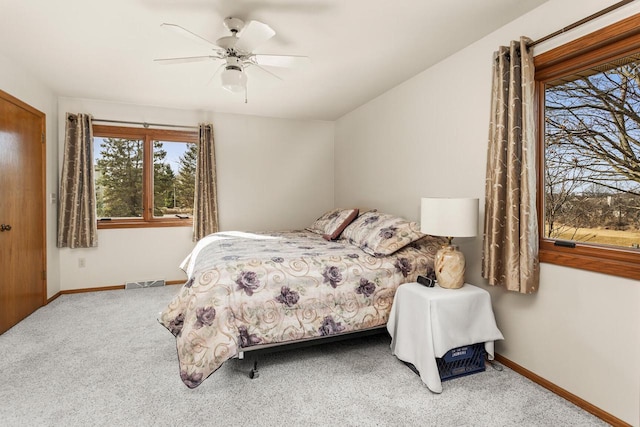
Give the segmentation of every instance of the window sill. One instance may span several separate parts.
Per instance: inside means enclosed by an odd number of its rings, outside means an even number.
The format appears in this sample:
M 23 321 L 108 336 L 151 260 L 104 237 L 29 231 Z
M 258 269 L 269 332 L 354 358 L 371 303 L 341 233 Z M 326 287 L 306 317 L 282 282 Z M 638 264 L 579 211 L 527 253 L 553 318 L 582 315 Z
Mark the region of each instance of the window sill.
M 147 221 L 135 219 L 117 219 L 119 220 L 97 221 L 97 229 L 108 229 L 131 228 L 150 228 L 173 227 L 192 227 L 193 223 L 192 219 L 173 220 L 162 220 L 162 219 Z
M 548 263 L 568 267 L 591 271 L 604 274 L 627 278 L 631 279 L 640 280 L 640 264 L 637 260 L 637 254 L 634 254 L 636 259 L 629 259 L 633 257 L 620 254 L 621 256 L 604 257 L 605 254 L 599 250 L 595 251 L 592 249 L 579 246 L 575 248 L 561 248 L 557 247 L 545 248 L 541 246 L 539 253 L 539 259 L 541 263 Z

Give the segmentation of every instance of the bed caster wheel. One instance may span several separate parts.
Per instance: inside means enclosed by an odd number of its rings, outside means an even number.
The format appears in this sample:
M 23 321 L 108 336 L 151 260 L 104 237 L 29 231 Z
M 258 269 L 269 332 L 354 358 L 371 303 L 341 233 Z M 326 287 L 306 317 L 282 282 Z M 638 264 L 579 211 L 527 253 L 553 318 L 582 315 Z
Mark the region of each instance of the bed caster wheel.
M 254 379 L 259 377 L 259 372 L 257 366 L 257 361 L 254 362 L 254 366 L 251 370 L 249 374 L 250 379 Z

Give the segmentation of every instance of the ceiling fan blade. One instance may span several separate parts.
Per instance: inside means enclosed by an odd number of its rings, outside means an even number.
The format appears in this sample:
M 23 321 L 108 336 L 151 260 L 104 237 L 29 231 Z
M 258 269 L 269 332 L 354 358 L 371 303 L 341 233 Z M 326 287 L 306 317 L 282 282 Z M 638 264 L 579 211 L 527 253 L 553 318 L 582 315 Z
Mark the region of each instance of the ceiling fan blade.
M 253 66 L 254 66 L 264 72 L 267 73 L 281 81 L 283 80 L 281 77 L 270 71 L 264 68 L 258 64 L 254 63 L 250 64 Z
M 310 63 L 310 58 L 306 56 L 284 55 L 257 54 L 253 55 L 256 65 L 266 66 L 281 67 L 294 67 L 304 65 Z
M 267 41 L 275 35 L 275 31 L 270 27 L 268 25 L 258 21 L 249 21 L 239 35 L 239 40 L 235 45 L 235 49 L 245 52 L 252 52 L 254 48 Z
M 182 57 L 172 58 L 154 59 L 154 62 L 164 65 L 169 65 L 185 63 L 200 62 L 211 60 L 217 60 L 221 59 L 215 56 L 207 55 L 209 56 L 204 56 Z
M 216 44 L 176 24 L 164 23 L 160 26 L 181 36 L 188 38 L 202 44 L 206 44 L 209 47 L 214 46 L 220 48 Z
M 209 86 L 216 76 L 219 74 L 220 70 L 224 68 L 226 64 L 224 63 L 222 63 L 216 70 L 207 83 L 207 86 Z

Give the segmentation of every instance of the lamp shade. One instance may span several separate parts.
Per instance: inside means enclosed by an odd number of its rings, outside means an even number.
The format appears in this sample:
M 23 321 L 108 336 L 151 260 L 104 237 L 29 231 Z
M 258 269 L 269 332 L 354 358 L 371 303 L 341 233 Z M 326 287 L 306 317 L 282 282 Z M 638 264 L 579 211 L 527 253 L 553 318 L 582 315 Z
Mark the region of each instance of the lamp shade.
M 421 198 L 421 231 L 426 234 L 437 236 L 450 237 L 473 237 L 477 235 L 478 231 L 478 213 L 479 199 L 475 198 Z
M 234 92 L 241 92 L 245 90 L 247 82 L 247 77 L 245 73 L 241 70 L 234 67 L 229 67 L 223 71 L 221 75 L 221 79 L 223 88 L 229 91 Z

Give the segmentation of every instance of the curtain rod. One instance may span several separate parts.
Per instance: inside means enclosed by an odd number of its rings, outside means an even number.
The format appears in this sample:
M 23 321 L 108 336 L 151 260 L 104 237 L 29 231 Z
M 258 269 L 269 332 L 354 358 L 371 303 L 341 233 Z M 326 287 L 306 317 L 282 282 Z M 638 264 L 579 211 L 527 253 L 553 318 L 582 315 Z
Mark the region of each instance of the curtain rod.
M 140 125 L 145 128 L 149 128 L 150 126 L 161 127 L 181 128 L 186 129 L 199 129 L 199 126 L 189 126 L 169 124 L 150 123 L 144 122 L 122 121 L 118 120 L 98 119 L 93 119 L 93 122 L 113 123 L 120 124 L 125 124 Z
M 541 38 L 531 42 L 527 44 L 527 47 L 532 47 L 538 44 L 548 40 L 584 24 L 590 21 L 608 13 L 635 0 L 623 0 L 608 7 L 587 17 L 573 23 L 561 29 Z

